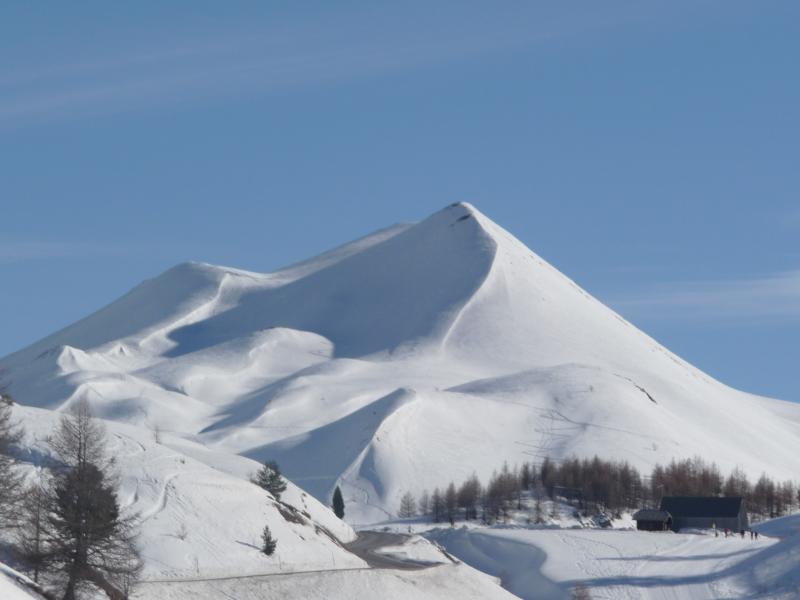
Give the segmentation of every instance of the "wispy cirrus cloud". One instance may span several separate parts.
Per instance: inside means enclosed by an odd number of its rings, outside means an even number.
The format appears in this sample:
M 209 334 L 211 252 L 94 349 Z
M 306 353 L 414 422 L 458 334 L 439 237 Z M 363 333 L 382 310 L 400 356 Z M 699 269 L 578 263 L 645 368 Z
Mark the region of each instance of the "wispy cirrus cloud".
M 783 216 L 782 221 L 785 225 L 789 227 L 794 229 L 796 228 L 800 229 L 800 207 L 789 211 Z
M 86 243 L 21 240 L 0 240 L 0 263 L 6 263 L 57 258 L 70 258 L 88 255 L 99 250 L 98 248 Z
M 608 300 L 613 307 L 624 314 L 649 318 L 752 319 L 800 320 L 800 270 L 745 279 L 664 283 Z
M 58 57 L 43 64 L 17 64 L 0 74 L 0 127 L 18 127 L 42 119 L 63 118 L 110 113 L 240 94 L 262 94 L 299 87 L 335 83 L 392 71 L 440 65 L 492 53 L 513 50 L 650 17 L 628 10 L 586 11 L 582 14 L 541 18 L 531 11 L 514 19 L 514 15 L 479 19 L 460 19 L 460 14 L 435 16 L 438 11 L 428 11 L 431 19 L 398 24 L 392 19 L 377 20 L 373 15 L 343 15 L 331 22 L 296 24 L 251 31 L 245 34 L 215 30 L 213 37 L 203 36 L 174 39 L 142 49 L 135 46 L 106 54 L 100 51 L 92 54 L 98 58 Z
M 124 243 L 85 241 L 59 241 L 12 238 L 4 237 L 0 233 L 0 264 L 18 263 L 32 261 L 74 259 L 98 257 L 138 255 L 162 252 L 167 246 L 151 244 L 146 246 Z

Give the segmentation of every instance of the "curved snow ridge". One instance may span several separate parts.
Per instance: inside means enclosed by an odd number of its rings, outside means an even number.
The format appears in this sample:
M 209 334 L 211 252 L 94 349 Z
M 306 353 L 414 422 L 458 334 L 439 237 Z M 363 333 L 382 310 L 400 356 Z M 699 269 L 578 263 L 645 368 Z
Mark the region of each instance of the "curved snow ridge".
M 487 219 L 476 209 L 470 203 L 458 203 L 452 207 L 460 206 L 467 210 L 467 215 L 462 215 L 458 221 L 467 220 L 463 217 L 473 217 L 485 236 L 485 244 L 488 250 L 491 255 L 491 259 L 483 277 L 476 282 L 474 291 L 469 295 L 461 306 L 455 309 L 454 314 L 446 331 L 442 337 L 440 344 L 440 348 L 446 351 L 450 337 L 457 330 L 459 323 L 468 309 L 475 301 L 476 296 L 489 280 L 493 272 L 496 268 L 498 251 L 498 243 L 492 236 L 486 225 Z
M 171 355 L 182 354 L 239 337 L 255 329 L 282 327 L 316 332 L 334 342 L 336 356 L 354 358 L 399 350 L 403 353 L 438 343 L 449 327 L 455 312 L 471 297 L 482 283 L 494 258 L 495 246 L 471 211 L 459 205 L 439 212 L 422 222 L 308 275 L 281 286 L 250 290 L 242 294 L 233 308 L 197 323 L 178 328 L 170 333 L 169 338 L 176 346 Z
M 380 442 L 382 426 L 403 408 L 417 399 L 416 391 L 406 388 L 400 388 L 365 405 L 351 413 L 335 421 L 307 432 L 248 450 L 241 454 L 256 460 L 276 460 L 290 479 L 320 500 L 329 498 L 337 482 L 352 483 L 359 479 L 358 473 L 373 444 Z M 376 505 L 376 488 L 382 485 L 376 481 L 368 481 L 368 489 L 357 493 L 359 502 Z
M 383 242 L 413 226 L 415 224 L 398 223 L 339 246 L 309 259 L 287 266 L 271 274 L 276 278 L 287 283 L 306 276 L 343 260 L 370 247 Z
M 219 280 L 227 270 L 200 263 L 182 263 L 154 278 L 146 280 L 118 299 L 79 321 L 5 358 L 0 362 L 6 367 L 25 364 L 54 347 L 69 346 L 86 350 L 98 349 L 108 344 L 115 344 L 128 338 L 144 335 L 148 332 L 160 329 L 163 325 L 183 316 L 187 311 L 216 293 Z
M 187 312 L 177 313 L 174 319 L 159 324 L 146 333 L 138 342 L 138 346 L 151 353 L 158 354 L 165 352 L 169 355 L 169 351 L 176 345 L 169 338 L 170 333 L 176 329 L 190 325 L 211 317 L 235 305 L 238 295 L 254 285 L 260 287 L 269 285 L 269 275 L 258 275 L 253 273 L 212 266 L 202 263 L 203 268 L 217 275 L 216 289 L 212 295 L 193 307 Z
M 250 335 L 173 358 L 166 358 L 153 365 L 135 373 L 139 377 L 153 381 L 168 389 L 172 389 L 217 406 L 234 402 L 244 397 L 248 403 L 252 393 L 260 394 L 270 386 L 274 386 L 287 377 L 301 373 L 310 367 L 329 362 L 333 354 L 333 343 L 316 333 L 282 328 L 274 328 L 255 332 Z

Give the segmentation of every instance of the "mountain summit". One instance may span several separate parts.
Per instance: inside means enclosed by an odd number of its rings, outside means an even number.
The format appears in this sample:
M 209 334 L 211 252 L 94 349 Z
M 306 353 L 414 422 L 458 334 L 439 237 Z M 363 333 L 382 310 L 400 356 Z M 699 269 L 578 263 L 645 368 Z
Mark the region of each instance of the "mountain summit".
M 596 300 L 469 204 L 451 205 L 417 224 L 393 226 L 299 264 L 266 275 L 197 263 L 182 264 L 143 284 L 95 314 L 0 361 L 0 380 L 21 403 L 60 409 L 81 396 L 89 399 L 101 417 L 177 432 L 193 440 L 258 459 L 277 459 L 289 477 L 326 503 L 335 485 L 342 486 L 353 522 L 372 522 L 394 512 L 404 491 L 417 493 L 476 472 L 485 478 L 498 463 L 594 454 L 625 459 L 642 469 L 675 457 L 702 455 L 729 469 L 739 465 L 755 475 L 766 469 L 777 477 L 790 477 L 800 469 L 800 406 L 738 392 L 721 384 L 679 358 Z

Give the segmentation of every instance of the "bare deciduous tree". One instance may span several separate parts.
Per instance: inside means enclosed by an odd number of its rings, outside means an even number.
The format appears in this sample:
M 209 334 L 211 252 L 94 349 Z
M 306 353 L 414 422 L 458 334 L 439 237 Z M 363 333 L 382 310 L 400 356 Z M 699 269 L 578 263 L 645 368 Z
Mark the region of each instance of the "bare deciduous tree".
M 406 492 L 401 499 L 399 511 L 399 516 L 402 518 L 408 518 L 412 517 L 416 515 L 416 502 L 414 496 L 410 492 Z
M 41 480 L 33 483 L 26 488 L 23 500 L 20 507 L 21 516 L 16 536 L 15 550 L 19 558 L 32 574 L 34 582 L 38 583 L 41 571 L 46 567 L 50 546 L 48 532 L 48 515 L 51 504 L 47 482 Z

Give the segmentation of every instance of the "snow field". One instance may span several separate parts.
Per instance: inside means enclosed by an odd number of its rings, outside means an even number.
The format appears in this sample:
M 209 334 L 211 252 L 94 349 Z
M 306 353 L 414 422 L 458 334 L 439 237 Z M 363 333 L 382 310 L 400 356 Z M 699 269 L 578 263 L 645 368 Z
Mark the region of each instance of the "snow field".
M 766 530 L 781 531 L 788 536 L 781 540 L 762 536 L 757 542 L 749 538 L 714 536 L 709 532 L 702 534 L 680 534 L 614 530 L 486 528 L 454 528 L 429 530 L 426 536 L 469 565 L 500 578 L 507 589 L 523 599 L 559 600 L 568 598 L 572 587 L 581 584 L 588 589 L 593 599 L 654 599 L 709 600 L 743 598 L 787 599 L 800 597 L 800 536 L 794 533 L 800 514 L 761 526 Z

